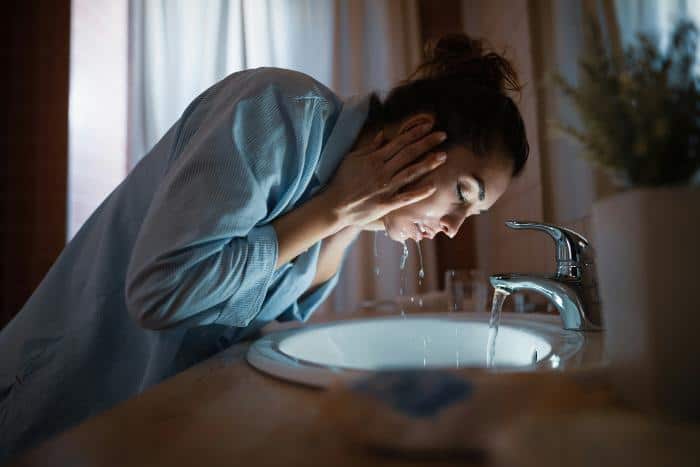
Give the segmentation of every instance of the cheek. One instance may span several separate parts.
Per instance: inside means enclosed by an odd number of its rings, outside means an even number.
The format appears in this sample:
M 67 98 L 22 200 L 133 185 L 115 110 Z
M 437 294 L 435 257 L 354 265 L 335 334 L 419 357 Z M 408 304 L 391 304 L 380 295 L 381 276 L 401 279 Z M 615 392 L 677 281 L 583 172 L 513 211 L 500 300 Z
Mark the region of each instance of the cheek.
M 427 199 L 404 207 L 391 213 L 389 216 L 397 222 L 412 222 L 425 216 L 427 211 L 433 211 L 430 200 Z
M 423 219 L 438 219 L 450 212 L 453 207 L 453 203 L 451 203 L 451 194 L 448 190 L 440 188 L 434 195 L 408 207 L 411 208 L 411 212 L 416 218 Z
M 454 189 L 450 189 L 439 173 L 434 173 L 414 183 L 410 188 L 420 187 L 432 182 L 439 187 L 436 193 L 425 199 L 416 203 L 406 206 L 387 215 L 386 218 L 387 222 L 397 227 L 407 224 L 411 224 L 417 220 L 426 219 L 438 219 L 447 213 L 452 205 L 451 200 L 455 195 Z

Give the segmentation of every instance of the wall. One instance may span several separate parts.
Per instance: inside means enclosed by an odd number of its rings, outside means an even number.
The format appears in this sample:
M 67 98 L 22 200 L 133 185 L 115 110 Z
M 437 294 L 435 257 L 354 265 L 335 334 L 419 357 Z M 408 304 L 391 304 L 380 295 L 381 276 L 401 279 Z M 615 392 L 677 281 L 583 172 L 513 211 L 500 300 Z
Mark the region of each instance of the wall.
M 597 2 L 590 0 L 563 2 L 552 0 L 529 1 L 530 30 L 535 52 L 533 56 L 538 82 L 538 114 L 540 123 L 560 120 L 575 125 L 580 125 L 575 108 L 551 82 L 551 75 L 556 72 L 574 84 L 577 80 L 579 67 L 577 60 L 584 48 L 584 18 L 585 14 L 601 15 Z M 570 139 L 559 135 L 540 124 L 540 137 L 542 144 L 543 199 L 545 220 L 566 226 L 584 235 L 595 245 L 591 229 L 591 208 L 594 201 L 616 191 L 607 178 L 581 157 L 582 146 Z M 607 8 L 612 8 L 612 2 L 601 2 Z M 608 11 L 607 15 L 615 14 Z
M 537 84 L 533 64 L 528 5 L 527 0 L 495 0 L 491 1 L 463 0 L 462 8 L 464 31 L 471 36 L 485 38 L 497 52 L 505 52 L 507 58 L 511 59 L 525 87 L 517 103 L 523 116 L 530 145 L 530 156 L 524 171 L 503 196 L 488 212 L 473 219 L 475 232 L 476 258 L 478 266 L 490 273 L 514 271 L 531 272 L 551 272 L 553 259 L 551 240 L 540 233 L 524 231 L 515 232 L 504 226 L 504 220 L 511 219 L 542 221 L 545 217 L 543 203 L 543 182 L 539 127 L 537 113 L 536 88 Z
M 465 223 L 453 240 L 441 234 L 434 239 L 437 261 L 437 267 L 438 275 L 437 280 L 438 288 L 444 288 L 444 274 L 446 270 L 468 268 L 475 266 L 476 262 L 474 241 L 475 231 L 473 223 Z M 430 0 L 421 0 L 419 4 L 421 35 L 422 44 L 437 39 L 445 34 L 462 32 L 464 28 L 463 21 L 461 0 L 444 0 L 437 2 Z
M 0 269 L 0 328 L 4 325 L 21 307 L 39 283 L 64 246 L 66 227 L 66 205 L 70 10 L 70 0 L 9 2 L 4 7 L 1 31 L 3 74 L 2 151 L 0 177 L 0 255 L 2 262 Z
M 503 220 L 510 218 L 542 221 L 568 227 L 582 234 L 596 247 L 591 228 L 591 208 L 594 201 L 615 191 L 604 175 L 580 157 L 581 147 L 576 143 L 557 134 L 551 123 L 560 119 L 574 125 L 578 124 L 574 107 L 553 84 L 552 76 L 556 72 L 575 84 L 578 72 L 578 57 L 584 46 L 583 18 L 586 13 L 599 14 L 595 0 L 568 1 L 546 0 L 481 1 L 464 0 L 462 4 L 465 30 L 469 34 L 488 38 L 497 50 L 504 50 L 514 61 L 525 87 L 519 106 L 524 118 L 532 153 L 525 172 L 493 208 L 475 222 L 478 266 L 491 272 L 508 271 L 549 273 L 554 271 L 554 250 L 551 239 L 541 233 L 515 232 L 503 227 Z

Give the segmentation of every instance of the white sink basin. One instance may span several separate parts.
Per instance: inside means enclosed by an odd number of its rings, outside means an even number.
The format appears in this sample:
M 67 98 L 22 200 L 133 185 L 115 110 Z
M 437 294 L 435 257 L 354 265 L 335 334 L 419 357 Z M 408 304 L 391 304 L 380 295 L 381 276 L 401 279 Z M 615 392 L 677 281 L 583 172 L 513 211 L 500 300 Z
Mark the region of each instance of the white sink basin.
M 326 386 L 339 377 L 354 377 L 360 372 L 388 369 L 441 368 L 484 368 L 486 364 L 486 352 L 489 329 L 487 313 L 464 313 L 450 314 L 440 313 L 412 316 L 352 320 L 312 326 L 269 334 L 255 342 L 248 351 L 248 362 L 264 372 L 286 379 L 314 386 Z M 562 330 L 559 317 L 523 315 L 503 316 L 497 340 L 494 371 L 529 371 L 564 367 L 584 346 L 584 334 Z

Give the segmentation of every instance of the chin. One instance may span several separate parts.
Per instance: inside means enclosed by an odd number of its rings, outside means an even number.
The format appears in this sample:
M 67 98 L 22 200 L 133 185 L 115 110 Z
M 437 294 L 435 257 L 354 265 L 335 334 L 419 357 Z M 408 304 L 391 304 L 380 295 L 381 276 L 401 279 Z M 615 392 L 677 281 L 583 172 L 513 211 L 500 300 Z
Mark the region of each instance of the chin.
M 414 228 L 412 224 L 398 221 L 399 220 L 384 217 L 385 230 L 388 236 L 393 240 L 399 242 L 403 242 L 407 240 L 415 240 L 414 233 Z
M 392 230 L 387 230 L 387 233 L 390 239 L 395 240 L 393 241 L 401 242 L 405 241 L 406 238 L 402 238 L 399 233 Z
M 402 241 L 400 233 L 401 230 L 394 220 L 387 216 L 383 218 L 383 221 L 385 229 L 385 233 L 393 240 L 398 242 Z

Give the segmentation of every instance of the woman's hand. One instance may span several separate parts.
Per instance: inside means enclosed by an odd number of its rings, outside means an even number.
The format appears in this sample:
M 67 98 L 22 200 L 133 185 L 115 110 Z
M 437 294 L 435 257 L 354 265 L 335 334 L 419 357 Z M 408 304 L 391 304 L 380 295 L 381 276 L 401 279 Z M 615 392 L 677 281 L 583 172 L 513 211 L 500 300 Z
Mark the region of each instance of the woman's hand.
M 380 132 L 371 144 L 347 155 L 326 190 L 309 200 L 301 206 L 286 213 L 272 222 L 278 242 L 276 269 L 290 261 L 312 245 L 339 232 L 362 229 L 382 223 L 381 218 L 391 211 L 424 199 L 435 191 L 434 187 L 406 190 L 402 190 L 406 185 L 435 169 L 445 161 L 439 154 L 431 154 L 419 162 L 415 161 L 446 139 L 443 133 L 429 133 L 431 125 L 422 125 L 403 133 L 385 145 Z M 340 256 L 330 265 L 328 271 L 337 266 Z
M 349 153 L 344 159 L 323 195 L 327 200 L 340 225 L 361 227 L 377 225 L 377 221 L 390 212 L 419 201 L 433 194 L 436 188 L 430 185 L 410 190 L 403 190 L 407 185 L 440 166 L 446 159 L 446 153 L 432 153 L 419 162 L 414 162 L 446 139 L 446 135 L 441 132 L 429 133 L 433 125 L 425 124 L 406 131 L 384 145 L 381 131 L 370 145 Z

